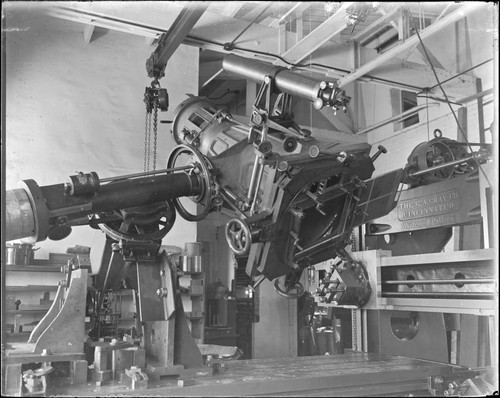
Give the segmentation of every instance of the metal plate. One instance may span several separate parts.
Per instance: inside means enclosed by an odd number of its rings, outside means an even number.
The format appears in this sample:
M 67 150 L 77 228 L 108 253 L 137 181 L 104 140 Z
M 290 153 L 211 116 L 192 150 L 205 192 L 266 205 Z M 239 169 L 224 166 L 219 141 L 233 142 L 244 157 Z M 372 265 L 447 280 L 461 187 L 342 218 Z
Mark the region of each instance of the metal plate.
M 396 208 L 387 215 L 376 220 L 367 226 L 367 233 L 372 235 L 395 233 L 434 228 L 481 222 L 480 205 L 480 193 L 477 173 L 462 176 L 441 182 L 402 191 Z

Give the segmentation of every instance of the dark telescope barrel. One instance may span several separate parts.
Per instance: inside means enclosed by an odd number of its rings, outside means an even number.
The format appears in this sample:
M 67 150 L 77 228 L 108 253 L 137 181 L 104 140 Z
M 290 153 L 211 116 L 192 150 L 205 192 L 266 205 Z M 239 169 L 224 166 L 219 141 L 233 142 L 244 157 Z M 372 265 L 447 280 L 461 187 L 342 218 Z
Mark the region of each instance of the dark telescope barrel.
M 29 238 L 35 241 L 45 240 L 47 234 L 57 217 L 91 214 L 133 207 L 148 205 L 175 198 L 186 196 L 197 196 L 203 191 L 202 182 L 197 174 L 174 173 L 141 178 L 116 180 L 101 186 L 98 192 L 92 195 L 66 195 L 65 190 L 65 184 L 59 184 L 40 187 L 32 180 L 24 180 L 24 187 L 6 191 L 6 241 Z
M 263 82 L 266 75 L 270 76 L 274 79 L 275 87 L 281 92 L 300 97 L 312 101 L 318 98 L 320 91 L 320 86 L 321 82 L 307 76 L 287 70 L 286 68 L 276 66 L 230 54 L 223 59 L 223 69 L 230 73 L 255 82 Z
M 92 200 L 93 205 L 92 210 L 96 212 L 101 212 L 150 204 L 170 199 L 186 196 L 193 196 L 201 194 L 201 184 L 196 174 L 190 175 L 186 173 L 177 173 L 137 179 L 117 181 L 101 186 L 100 190 Z

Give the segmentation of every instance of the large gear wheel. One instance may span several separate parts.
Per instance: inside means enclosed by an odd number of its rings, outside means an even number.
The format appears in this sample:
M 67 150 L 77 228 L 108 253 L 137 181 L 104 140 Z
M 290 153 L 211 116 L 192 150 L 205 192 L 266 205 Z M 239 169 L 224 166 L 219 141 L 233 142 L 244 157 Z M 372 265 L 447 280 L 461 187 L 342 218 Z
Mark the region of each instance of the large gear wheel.
M 111 238 L 117 241 L 123 240 L 130 242 L 148 242 L 161 240 L 171 229 L 175 223 L 176 213 L 173 201 L 169 200 L 160 204 L 156 204 L 148 207 L 124 209 L 115 211 L 116 221 L 112 221 L 101 224 L 99 224 L 99 228 Z
M 167 168 L 172 168 L 176 167 L 176 163 L 181 156 L 184 155 L 191 157 L 192 163 L 195 166 L 191 172 L 192 173 L 198 173 L 202 187 L 202 192 L 196 197 L 191 199 L 196 203 L 203 207 L 201 213 L 197 214 L 190 213 L 182 204 L 180 198 L 175 198 L 174 203 L 175 207 L 181 216 L 188 221 L 199 221 L 203 219 L 209 214 L 212 200 L 212 192 L 214 184 L 212 177 L 212 166 L 208 159 L 204 156 L 194 147 L 187 144 L 180 144 L 171 153 L 167 163 Z

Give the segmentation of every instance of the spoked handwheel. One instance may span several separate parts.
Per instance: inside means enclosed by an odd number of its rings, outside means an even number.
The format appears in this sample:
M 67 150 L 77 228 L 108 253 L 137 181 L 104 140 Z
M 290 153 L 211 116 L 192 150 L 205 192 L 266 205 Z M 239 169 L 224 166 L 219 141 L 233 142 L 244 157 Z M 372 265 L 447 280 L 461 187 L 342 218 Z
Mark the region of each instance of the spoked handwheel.
M 445 163 L 450 162 L 454 160 L 454 156 L 452 151 L 449 146 L 442 142 L 436 142 L 429 145 L 425 157 L 425 165 L 423 168 L 424 170 L 426 165 L 429 168 L 441 165 Z M 454 166 L 445 167 L 445 168 L 434 171 L 432 174 L 436 179 L 441 180 L 449 179 L 453 175 L 454 171 Z
M 304 286 L 298 281 L 293 284 L 289 286 L 286 282 L 286 277 L 280 277 L 275 279 L 273 284 L 274 288 L 279 295 L 285 298 L 290 299 L 295 299 L 300 298 L 304 294 L 305 290 Z M 283 283 L 283 286 L 279 285 Z
M 246 223 L 240 219 L 234 218 L 227 222 L 225 228 L 225 233 L 227 242 L 233 252 L 238 255 L 244 255 L 248 254 L 252 241 L 251 231 Z
M 196 203 L 202 206 L 203 208 L 200 214 L 194 214 L 189 212 L 181 203 L 180 198 L 176 198 L 173 200 L 175 207 L 181 216 L 188 221 L 199 221 L 204 219 L 209 214 L 211 205 L 212 195 L 212 178 L 211 174 L 212 166 L 207 158 L 200 153 L 195 147 L 185 144 L 180 144 L 171 153 L 167 163 L 167 168 L 172 168 L 176 167 L 176 163 L 182 155 L 187 156 L 194 167 L 191 173 L 197 173 L 200 177 L 200 182 L 202 185 L 202 192 L 196 197 L 190 198 Z
M 125 209 L 119 210 L 115 212 L 116 220 L 99 224 L 99 228 L 107 234 L 111 238 L 118 241 L 122 240 L 134 242 L 144 242 L 161 240 L 171 229 L 175 222 L 176 214 L 174 205 L 172 201 L 168 200 L 159 204 L 155 204 L 151 206 Z

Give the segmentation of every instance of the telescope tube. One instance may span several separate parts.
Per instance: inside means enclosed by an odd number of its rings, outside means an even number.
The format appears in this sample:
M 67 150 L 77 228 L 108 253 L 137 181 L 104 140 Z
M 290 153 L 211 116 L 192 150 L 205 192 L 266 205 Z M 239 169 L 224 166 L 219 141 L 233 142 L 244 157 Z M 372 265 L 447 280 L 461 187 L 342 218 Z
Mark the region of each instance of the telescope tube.
M 39 187 L 34 180 L 27 180 L 23 182 L 24 187 L 6 191 L 6 241 L 29 238 L 33 241 L 42 241 L 46 239 L 51 228 L 56 227 L 60 217 L 73 218 L 97 213 L 148 205 L 179 197 L 199 195 L 203 189 L 201 180 L 196 174 L 180 173 L 174 173 L 134 179 L 122 179 L 118 177 L 113 181 L 100 187 L 99 191 L 93 194 L 68 195 L 64 184 L 59 184 Z
M 339 103 L 339 93 L 341 102 L 345 98 L 343 90 L 339 90 L 331 83 L 323 81 L 317 81 L 316 79 L 294 72 L 292 72 L 285 68 L 238 56 L 229 53 L 223 60 L 223 69 L 228 72 L 239 77 L 256 82 L 263 82 L 266 75 L 274 79 L 274 87 L 281 92 L 306 99 L 315 103 L 315 107 L 318 99 L 322 100 L 323 104 L 330 106 L 339 105 L 343 106 L 345 103 Z M 322 108 L 322 105 L 317 108 Z

